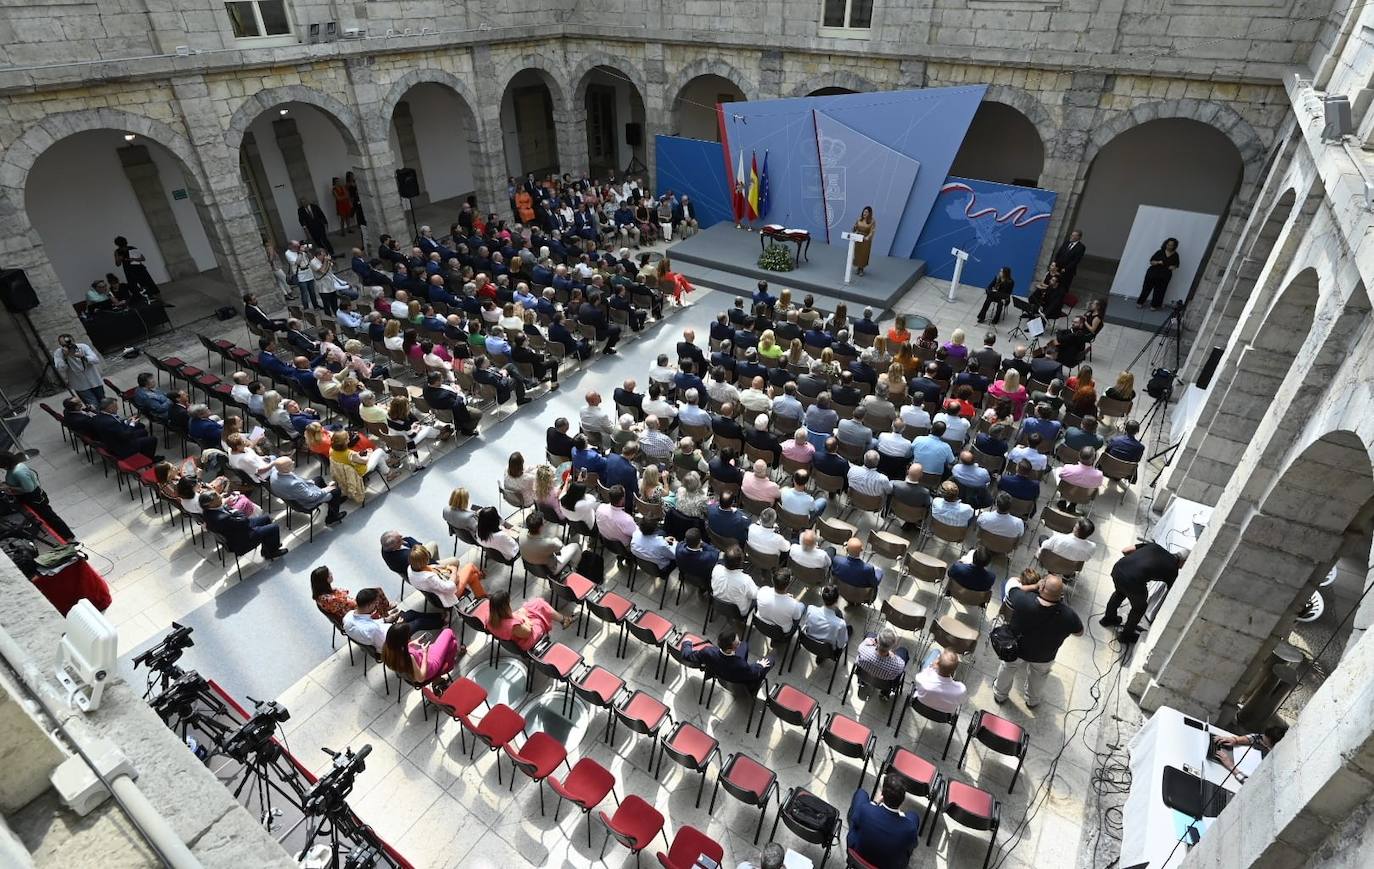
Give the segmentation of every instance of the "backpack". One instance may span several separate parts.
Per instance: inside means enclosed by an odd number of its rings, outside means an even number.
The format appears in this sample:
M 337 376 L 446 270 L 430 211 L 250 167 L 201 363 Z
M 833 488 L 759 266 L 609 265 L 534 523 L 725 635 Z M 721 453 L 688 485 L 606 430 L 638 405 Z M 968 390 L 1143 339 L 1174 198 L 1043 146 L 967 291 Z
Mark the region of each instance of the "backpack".
M 799 791 L 792 800 L 789 815 L 798 825 L 815 832 L 820 836 L 829 837 L 833 832 L 838 821 L 838 813 L 835 807 L 809 792 Z
M 1013 629 L 1008 623 L 1002 622 L 991 629 L 989 636 L 989 643 L 995 655 L 1003 662 L 1012 663 L 1019 659 L 1020 634 Z

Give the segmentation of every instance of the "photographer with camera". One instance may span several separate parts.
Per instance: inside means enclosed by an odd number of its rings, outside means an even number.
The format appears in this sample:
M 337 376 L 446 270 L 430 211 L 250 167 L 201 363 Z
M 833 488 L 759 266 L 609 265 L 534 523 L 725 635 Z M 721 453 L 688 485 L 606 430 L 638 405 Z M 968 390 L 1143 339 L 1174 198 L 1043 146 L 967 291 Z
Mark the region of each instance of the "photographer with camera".
M 89 344 L 75 341 L 71 334 L 64 333 L 58 336 L 58 346 L 53 353 L 54 366 L 69 388 L 91 409 L 98 408 L 105 395 L 100 365 L 102 358 Z
M 54 511 L 36 473 L 25 463 L 23 454 L 0 452 L 0 471 L 4 471 L 4 480 L 0 485 L 0 489 L 11 494 L 22 504 L 26 506 L 58 534 L 69 542 L 74 538 L 74 533 L 64 520 Z

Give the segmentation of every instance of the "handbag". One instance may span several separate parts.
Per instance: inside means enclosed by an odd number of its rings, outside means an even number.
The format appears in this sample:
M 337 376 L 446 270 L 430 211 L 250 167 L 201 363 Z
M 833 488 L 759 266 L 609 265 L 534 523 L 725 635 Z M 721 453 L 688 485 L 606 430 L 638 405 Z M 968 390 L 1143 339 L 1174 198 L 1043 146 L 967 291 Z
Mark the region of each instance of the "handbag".
M 838 811 L 834 806 L 808 792 L 798 792 L 791 802 L 789 814 L 791 820 L 802 827 L 828 839 L 833 834 L 838 818 Z

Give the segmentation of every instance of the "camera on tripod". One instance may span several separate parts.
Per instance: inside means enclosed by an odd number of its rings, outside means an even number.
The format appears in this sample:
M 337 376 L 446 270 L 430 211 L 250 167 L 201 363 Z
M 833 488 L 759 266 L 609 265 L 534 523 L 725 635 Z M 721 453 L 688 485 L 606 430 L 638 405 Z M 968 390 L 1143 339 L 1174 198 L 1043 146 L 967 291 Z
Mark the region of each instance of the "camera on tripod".
M 180 658 L 185 649 L 194 645 L 191 635 L 193 628 L 172 622 L 173 629 L 158 643 L 133 659 L 133 666 L 137 668 L 146 664 L 151 671 L 160 671 L 168 669 Z
M 1148 395 L 1158 401 L 1167 401 L 1171 399 L 1176 377 L 1175 372 L 1165 368 L 1156 368 L 1152 372 L 1145 390 Z
M 260 752 L 267 746 L 275 733 L 278 724 L 288 721 L 290 717 L 289 711 L 276 701 L 263 702 L 250 699 L 255 705 L 254 715 L 227 739 L 222 750 L 224 754 L 240 762 L 244 762 L 253 754 Z
M 366 744 L 356 753 L 347 748 L 342 752 L 334 752 L 327 748 L 321 749 L 333 758 L 331 769 L 317 781 L 314 787 L 306 797 L 303 808 L 306 815 L 327 815 L 337 813 L 346 808 L 345 799 L 354 787 L 357 775 L 365 769 L 365 760 L 372 748 L 371 744 Z

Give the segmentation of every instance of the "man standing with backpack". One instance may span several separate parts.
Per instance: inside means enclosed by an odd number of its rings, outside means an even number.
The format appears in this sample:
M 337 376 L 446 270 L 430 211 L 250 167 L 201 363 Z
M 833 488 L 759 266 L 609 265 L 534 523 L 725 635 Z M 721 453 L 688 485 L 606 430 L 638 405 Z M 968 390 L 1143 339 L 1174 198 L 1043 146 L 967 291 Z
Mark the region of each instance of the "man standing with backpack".
M 1027 671 L 1025 692 L 1026 706 L 1031 709 L 1039 705 L 1042 688 L 1061 645 L 1067 637 L 1081 635 L 1085 629 L 1076 612 L 1063 602 L 1064 584 L 1061 577 L 1051 574 L 1041 578 L 1032 574 L 1023 574 L 1020 587 L 1009 589 L 1004 606 L 1011 613 L 1004 628 L 994 629 L 1000 633 L 1010 632 L 1015 638 L 1015 650 L 999 649 L 997 639 L 993 639 L 994 647 L 1002 661 L 994 682 L 994 700 L 999 703 L 1006 702 L 1015 679 L 1024 664 Z

